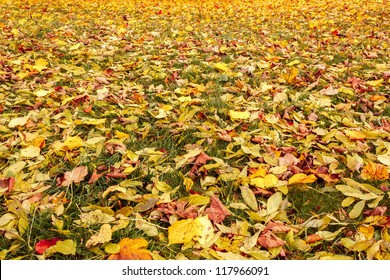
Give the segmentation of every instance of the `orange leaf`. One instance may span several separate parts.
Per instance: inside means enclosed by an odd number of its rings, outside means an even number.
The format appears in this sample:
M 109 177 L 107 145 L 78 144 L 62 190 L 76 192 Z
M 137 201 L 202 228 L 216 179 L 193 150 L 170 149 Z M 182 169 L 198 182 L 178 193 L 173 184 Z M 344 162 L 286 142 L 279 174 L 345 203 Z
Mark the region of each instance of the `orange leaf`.
M 132 239 L 128 238 L 125 238 L 120 241 L 118 245 L 120 246 L 120 252 L 115 254 L 110 255 L 108 259 L 111 260 L 152 260 L 152 258 L 149 250 L 145 249 L 147 247 L 148 243 L 145 239 L 141 238 Z
M 310 234 L 312 235 L 308 235 L 305 239 L 305 242 L 309 244 L 312 243 L 314 243 L 321 240 L 322 238 L 317 234 Z
M 361 174 L 362 179 L 367 180 L 385 180 L 389 179 L 389 172 L 386 166 L 378 163 L 370 162 L 368 164 L 363 167 Z

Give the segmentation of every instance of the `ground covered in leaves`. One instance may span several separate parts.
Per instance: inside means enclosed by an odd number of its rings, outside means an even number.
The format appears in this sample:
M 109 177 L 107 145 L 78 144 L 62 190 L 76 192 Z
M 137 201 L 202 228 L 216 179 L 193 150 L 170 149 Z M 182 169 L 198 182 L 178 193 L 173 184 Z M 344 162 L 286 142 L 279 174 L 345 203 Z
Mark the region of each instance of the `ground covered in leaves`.
M 389 60 L 390 2 L 347 0 L 332 1 L 298 0 L 166 1 L 72 0 L 0 0 L 0 259 L 373 259 L 390 259 L 389 175 L 390 165 L 390 67 Z

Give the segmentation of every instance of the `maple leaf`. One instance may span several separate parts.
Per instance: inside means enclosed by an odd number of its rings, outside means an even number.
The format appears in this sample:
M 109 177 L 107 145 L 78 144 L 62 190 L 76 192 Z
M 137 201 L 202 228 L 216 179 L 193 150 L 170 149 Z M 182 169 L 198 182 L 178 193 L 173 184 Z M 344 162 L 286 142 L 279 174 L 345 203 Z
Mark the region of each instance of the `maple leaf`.
M 145 249 L 148 245 L 148 243 L 145 239 L 141 238 L 137 238 L 133 239 L 129 238 L 123 238 L 119 243 L 120 249 L 119 253 L 111 254 L 108 258 L 108 260 L 152 260 L 151 252 L 149 250 Z
M 230 213 L 228 210 L 222 203 L 216 195 L 212 195 L 214 196 L 211 196 L 210 207 L 205 210 L 205 214 L 207 214 L 209 216 L 210 220 L 214 221 L 216 223 L 221 223 L 226 217 L 230 215 Z

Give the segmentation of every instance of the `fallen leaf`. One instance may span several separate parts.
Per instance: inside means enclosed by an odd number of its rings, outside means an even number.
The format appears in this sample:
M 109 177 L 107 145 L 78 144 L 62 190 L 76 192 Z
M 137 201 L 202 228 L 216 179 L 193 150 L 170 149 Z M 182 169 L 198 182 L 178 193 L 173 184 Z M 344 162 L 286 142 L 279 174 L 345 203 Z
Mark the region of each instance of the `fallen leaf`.
M 84 180 L 85 176 L 88 174 L 88 170 L 87 166 L 79 166 L 70 171 L 65 172 L 64 176 L 64 180 L 61 185 L 62 186 L 68 186 L 73 183 L 77 184 Z
M 258 210 L 258 206 L 256 198 L 252 190 L 247 186 L 240 186 L 241 194 L 245 202 L 251 209 L 256 211 Z
M 296 184 L 303 184 L 312 183 L 316 181 L 316 176 L 312 174 L 311 175 L 307 175 L 302 173 L 296 173 L 298 174 L 294 174 L 290 179 L 289 177 L 288 183 L 289 185 Z
M 370 162 L 364 166 L 361 172 L 361 176 L 363 180 L 385 180 L 389 179 L 389 172 L 386 166 L 378 163 Z
M 51 238 L 53 239 L 48 239 L 40 240 L 40 241 L 36 243 L 35 248 L 36 253 L 42 255 L 46 249 L 47 249 L 52 246 L 54 246 L 58 241 L 62 241 L 61 240 L 60 238 Z
M 129 238 L 123 238 L 119 243 L 120 249 L 119 253 L 113 254 L 111 254 L 108 258 L 108 260 L 152 260 L 152 258 L 151 254 L 149 250 L 145 249 L 148 245 L 148 241 L 142 238 L 137 238 L 133 239 Z
M 100 228 L 99 232 L 91 236 L 87 241 L 85 245 L 88 249 L 89 248 L 96 245 L 101 243 L 105 243 L 111 241 L 112 236 L 112 232 L 111 227 L 109 224 L 103 224 Z
M 274 234 L 270 231 L 266 231 L 261 234 L 258 239 L 258 243 L 262 246 L 268 249 L 269 248 L 273 248 L 282 246 L 286 244 L 286 242 L 281 239 Z
M 214 196 L 211 196 L 210 207 L 205 210 L 205 214 L 207 214 L 209 216 L 210 220 L 214 221 L 216 223 L 221 223 L 226 217 L 230 215 L 230 213 L 228 210 L 222 203 L 216 195 L 212 195 Z

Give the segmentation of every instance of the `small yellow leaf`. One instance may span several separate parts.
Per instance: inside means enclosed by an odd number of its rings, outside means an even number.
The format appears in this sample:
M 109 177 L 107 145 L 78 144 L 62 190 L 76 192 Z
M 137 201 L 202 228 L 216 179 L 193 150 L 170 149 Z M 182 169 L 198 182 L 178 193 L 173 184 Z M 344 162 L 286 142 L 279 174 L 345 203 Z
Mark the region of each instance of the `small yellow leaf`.
M 349 213 L 349 215 L 351 219 L 355 219 L 360 216 L 361 213 L 365 206 L 365 201 L 363 200 L 356 203 L 353 208 Z
M 216 63 L 214 66 L 215 68 L 224 72 L 226 72 L 230 71 L 230 69 L 227 64 L 226 64 L 222 62 L 218 62 L 220 63 Z
M 390 154 L 386 154 L 384 155 L 378 155 L 377 160 L 378 158 L 378 161 L 385 165 L 389 166 L 390 168 Z
M 378 79 L 380 80 L 368 81 L 367 80 L 366 84 L 374 87 L 382 85 L 382 84 L 384 80 L 382 79 Z
M 365 133 L 361 132 L 362 131 L 347 130 L 345 133 L 347 136 L 348 137 L 352 140 L 364 140 L 366 137 Z
M 269 215 L 277 211 L 279 208 L 282 202 L 282 193 L 278 192 L 272 195 L 272 196 L 268 198 L 267 203 L 267 211 L 268 215 Z
M 168 229 L 168 236 L 169 244 L 178 244 L 183 243 L 185 244 L 191 242 L 194 237 L 199 235 L 200 233 L 198 226 L 195 224 L 193 219 L 185 219 L 187 220 L 182 220 L 174 222 Z
M 370 239 L 373 238 L 374 234 L 374 229 L 375 231 L 374 227 L 369 225 L 370 226 L 363 225 L 359 227 L 358 230 L 361 233 L 366 237 L 368 238 L 366 239 Z
M 44 59 L 39 59 L 35 62 L 35 66 L 34 64 L 33 69 L 38 70 L 36 71 L 40 72 L 45 69 L 47 69 L 48 62 Z
M 195 29 L 191 26 L 189 25 L 185 27 L 185 30 L 189 32 L 193 31 Z
M 240 186 L 241 194 L 243 198 L 246 203 L 252 210 L 256 211 L 258 210 L 258 206 L 256 198 L 252 190 L 247 186 Z
M 34 158 L 40 155 L 40 151 L 41 151 L 39 147 L 36 147 L 31 145 L 27 147 L 20 150 L 20 155 L 24 158 Z
M 246 111 L 242 112 L 238 111 L 230 110 L 228 114 L 231 119 L 231 120 L 235 121 L 233 120 L 246 120 L 250 118 L 250 113 Z
M 71 150 L 76 149 L 82 146 L 83 144 L 83 143 L 82 139 L 78 136 L 72 137 L 70 136 L 65 140 L 64 145 L 64 146 Z
M 29 116 L 25 116 L 27 117 L 21 117 L 15 118 L 10 121 L 8 125 L 9 128 L 13 128 L 17 126 L 22 126 L 26 125 L 28 120 L 29 120 Z
M 85 246 L 88 248 L 89 248 L 96 245 L 100 243 L 105 243 L 110 241 L 112 237 L 112 235 L 111 226 L 108 224 L 103 224 L 100 229 L 98 233 L 91 236 L 91 238 L 87 241 Z
M 54 92 L 50 90 L 40 89 L 36 91 L 35 90 L 34 95 L 36 95 L 38 97 L 43 97 L 50 93 Z
M 109 243 L 107 244 L 106 244 L 104 248 L 105 252 L 111 254 L 115 254 L 120 252 L 120 246 L 117 244 Z
M 55 251 L 60 253 L 64 255 L 72 255 L 76 254 L 76 244 L 73 240 L 67 239 L 68 240 L 60 241 L 59 241 L 53 246 Z

